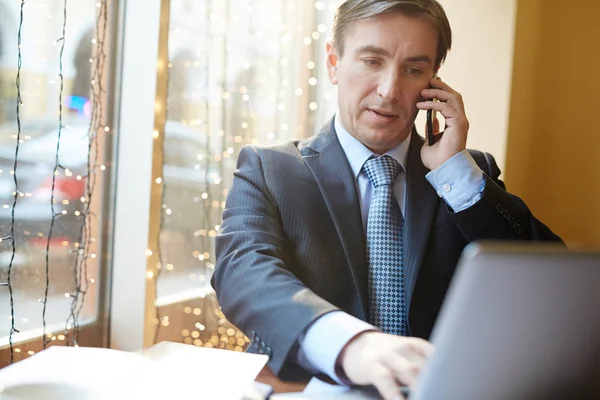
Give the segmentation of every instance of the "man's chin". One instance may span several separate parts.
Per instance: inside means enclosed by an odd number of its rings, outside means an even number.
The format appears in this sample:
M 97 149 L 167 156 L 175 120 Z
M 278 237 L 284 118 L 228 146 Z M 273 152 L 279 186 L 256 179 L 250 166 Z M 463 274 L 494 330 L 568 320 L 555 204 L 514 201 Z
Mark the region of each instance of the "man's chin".
M 371 150 L 378 153 L 385 152 L 397 146 L 401 143 L 407 138 L 411 131 L 398 137 L 398 130 L 385 130 L 371 130 L 367 135 L 362 137 L 366 140 L 361 140 L 361 142 Z
M 368 149 L 377 154 L 383 154 L 393 148 L 397 146 L 400 142 L 391 141 L 387 140 L 383 141 L 384 140 L 370 140 L 367 142 L 362 142 Z

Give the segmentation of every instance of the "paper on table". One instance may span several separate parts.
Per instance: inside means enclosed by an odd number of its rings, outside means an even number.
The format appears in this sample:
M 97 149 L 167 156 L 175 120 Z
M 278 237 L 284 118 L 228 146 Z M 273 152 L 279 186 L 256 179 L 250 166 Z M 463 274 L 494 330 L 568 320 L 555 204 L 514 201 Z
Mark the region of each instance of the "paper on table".
M 274 395 L 269 398 L 273 400 L 380 400 L 381 398 L 376 392 L 343 386 L 336 385 L 332 385 L 313 377 L 303 392 L 297 393 L 287 393 Z
M 205 348 L 171 342 L 164 342 L 156 345 L 144 352 L 147 358 L 157 361 L 169 382 L 178 382 L 177 394 L 198 394 L 198 398 L 207 399 L 240 400 L 246 389 L 250 387 L 268 360 L 268 356 L 215 349 Z
M 205 348 L 165 342 L 141 353 L 131 353 L 108 349 L 53 346 L 27 359 L 0 370 L 0 387 L 5 388 L 0 394 L 0 399 L 29 399 L 34 398 L 10 393 L 36 390 L 32 385 L 39 385 L 38 390 L 45 388 L 45 398 L 51 398 L 50 390 L 57 392 L 56 398 L 89 400 L 104 399 L 160 399 L 180 397 L 210 399 L 239 400 L 268 360 L 268 356 Z
M 116 399 L 132 399 L 136 396 L 147 397 L 152 391 L 152 363 L 140 355 L 107 349 L 53 346 L 37 354 L 0 370 L 0 399 L 34 399 L 38 391 L 43 391 L 45 400 L 54 398 L 91 400 L 111 398 Z
M 381 398 L 379 394 L 374 389 L 368 388 L 351 388 L 346 386 L 332 385 L 313 377 L 303 392 L 297 393 L 287 393 L 274 395 L 269 398 L 272 400 L 380 400 Z
M 321 394 L 326 393 L 342 393 L 349 392 L 350 388 L 346 386 L 337 385 L 333 385 L 325 382 L 315 377 L 313 377 L 309 382 L 305 389 L 304 389 L 302 393 L 307 394 L 313 394 L 317 393 Z

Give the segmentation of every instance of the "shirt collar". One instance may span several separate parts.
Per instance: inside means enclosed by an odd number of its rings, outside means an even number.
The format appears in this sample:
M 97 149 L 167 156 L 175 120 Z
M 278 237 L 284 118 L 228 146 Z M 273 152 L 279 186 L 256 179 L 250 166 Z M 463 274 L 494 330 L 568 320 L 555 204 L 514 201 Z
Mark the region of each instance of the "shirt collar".
M 355 179 L 359 176 L 363 166 L 366 161 L 373 156 L 378 156 L 370 150 L 356 138 L 349 134 L 343 126 L 338 112 L 334 117 L 334 125 L 337 137 L 348 160 Z M 389 150 L 384 154 L 390 156 L 400 163 L 400 164 L 406 172 L 406 163 L 410 142 L 411 134 L 406 139 L 394 148 Z

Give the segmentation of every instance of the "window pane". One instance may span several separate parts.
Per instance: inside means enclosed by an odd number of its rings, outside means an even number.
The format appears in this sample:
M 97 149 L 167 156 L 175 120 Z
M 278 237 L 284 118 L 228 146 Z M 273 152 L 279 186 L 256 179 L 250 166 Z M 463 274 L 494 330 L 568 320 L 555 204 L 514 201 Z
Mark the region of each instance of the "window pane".
M 226 322 L 218 307 L 210 282 L 215 263 L 214 243 L 228 190 L 231 185 L 239 150 L 246 144 L 271 144 L 312 135 L 331 117 L 336 108 L 334 91 L 325 74 L 325 42 L 330 34 L 329 24 L 338 1 L 308 2 L 304 0 L 264 0 L 258 1 L 236 0 L 172 0 L 169 36 L 169 79 L 168 110 L 164 144 L 164 197 L 161 238 L 162 268 L 157 284 L 161 321 L 159 340 L 181 341 L 206 346 L 242 350 L 247 342 L 243 334 Z
M 96 81 L 105 79 L 102 68 L 96 69 L 101 56 L 97 50 L 106 32 L 96 29 L 98 13 L 105 11 L 105 6 L 98 7 L 95 0 L 68 1 L 65 33 L 63 37 L 63 0 L 34 1 L 24 4 L 20 48 L 21 67 L 19 72 L 18 34 L 20 23 L 21 2 L 0 1 L 0 237 L 5 239 L 0 244 L 0 282 L 7 282 L 10 265 L 16 331 L 12 339 L 15 343 L 41 336 L 44 322 L 50 344 L 66 344 L 70 337 L 63 336 L 66 328 L 89 326 L 97 320 L 99 301 L 100 223 L 102 216 L 104 179 L 107 164 L 104 148 L 108 143 L 106 130 L 96 130 L 101 124 L 101 94 Z M 0 287 L 0 346 L 6 346 L 11 330 L 11 307 L 8 287 Z M 15 361 L 27 355 L 22 352 L 17 352 Z M 17 113 L 17 102 L 19 94 L 22 102 Z

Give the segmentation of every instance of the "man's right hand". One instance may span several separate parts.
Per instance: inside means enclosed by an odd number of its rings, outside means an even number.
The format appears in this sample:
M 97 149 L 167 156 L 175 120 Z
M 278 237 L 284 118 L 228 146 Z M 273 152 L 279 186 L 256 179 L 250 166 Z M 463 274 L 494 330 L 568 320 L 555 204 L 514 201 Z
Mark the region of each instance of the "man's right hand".
M 374 385 L 385 400 L 394 400 L 403 399 L 399 386 L 404 385 L 411 386 L 415 384 L 425 363 L 429 359 L 434 347 L 427 341 L 419 338 L 398 336 L 369 331 L 360 334 L 349 342 L 340 354 L 338 361 L 348 379 L 353 383 L 359 385 Z

